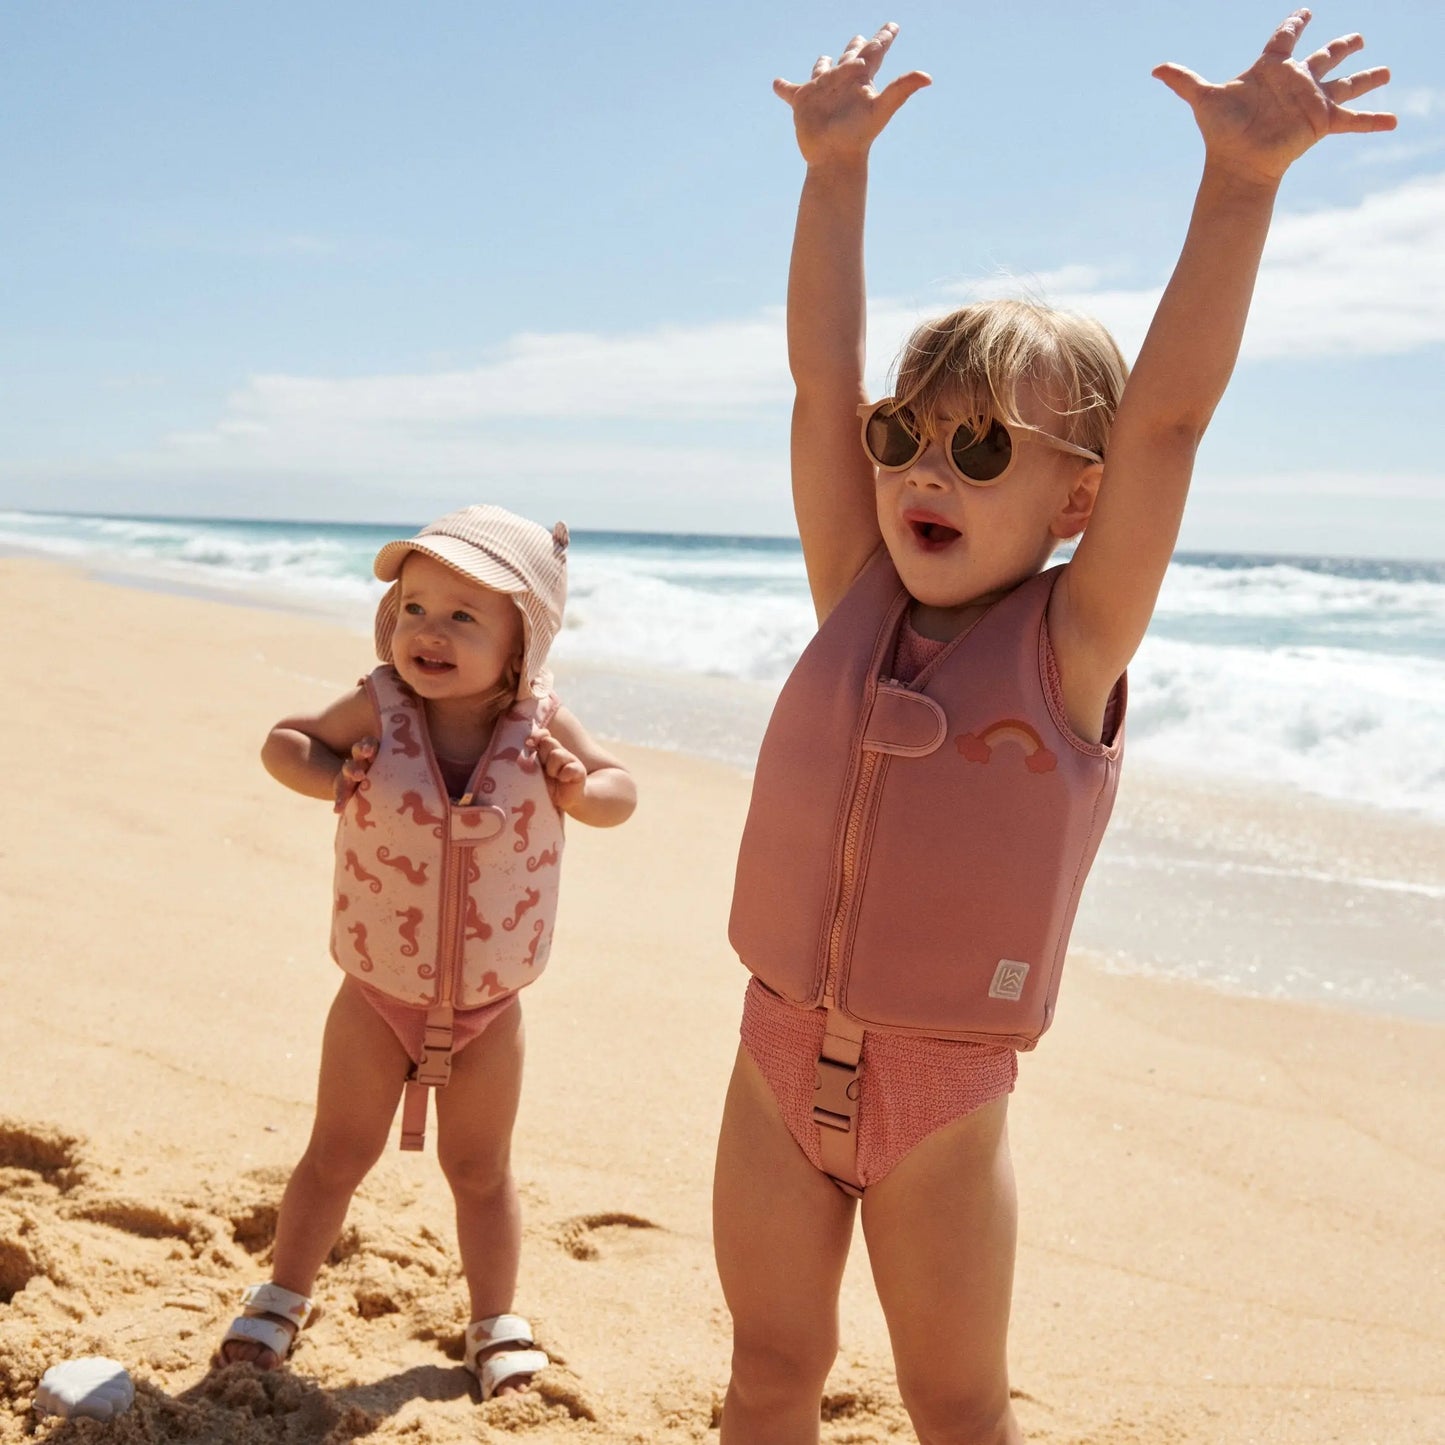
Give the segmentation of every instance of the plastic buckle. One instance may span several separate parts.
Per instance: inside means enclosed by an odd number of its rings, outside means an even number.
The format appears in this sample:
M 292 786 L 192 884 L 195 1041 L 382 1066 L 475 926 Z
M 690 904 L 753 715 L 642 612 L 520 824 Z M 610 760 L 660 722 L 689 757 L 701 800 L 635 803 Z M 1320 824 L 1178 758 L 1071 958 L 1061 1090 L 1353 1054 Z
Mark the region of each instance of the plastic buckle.
M 847 1133 L 852 1131 L 857 1115 L 858 1065 L 847 1065 L 825 1057 L 818 1057 L 815 1083 L 814 1121 L 819 1125 Z

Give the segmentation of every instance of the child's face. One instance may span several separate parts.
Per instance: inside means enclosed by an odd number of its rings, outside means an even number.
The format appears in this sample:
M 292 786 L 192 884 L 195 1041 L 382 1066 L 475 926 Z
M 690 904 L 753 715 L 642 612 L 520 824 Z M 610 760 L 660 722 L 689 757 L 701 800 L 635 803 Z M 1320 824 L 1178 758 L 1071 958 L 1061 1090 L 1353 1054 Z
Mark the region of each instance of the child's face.
M 479 698 L 492 690 L 509 669 L 521 670 L 523 639 L 521 614 L 511 597 L 488 588 L 421 552 L 410 552 L 401 568 L 399 612 L 392 643 L 392 662 L 400 676 L 421 698 L 456 701 Z
M 890 556 L 911 596 L 928 606 L 948 609 L 983 600 L 1018 583 L 1041 567 L 1059 539 L 1075 534 L 1087 519 L 1087 506 L 1079 517 L 1076 493 L 1091 464 L 1054 449 L 1023 431 L 1012 432 L 1015 460 L 1007 475 L 994 486 L 975 486 L 960 480 L 947 461 L 942 439 L 965 414 L 961 407 L 944 406 L 939 426 L 943 436 L 926 438 L 929 444 L 908 468 L 895 472 L 878 471 L 876 499 L 880 528 Z M 1056 436 L 1063 435 L 1064 423 L 1025 381 L 1018 388 L 1017 403 L 1022 421 Z

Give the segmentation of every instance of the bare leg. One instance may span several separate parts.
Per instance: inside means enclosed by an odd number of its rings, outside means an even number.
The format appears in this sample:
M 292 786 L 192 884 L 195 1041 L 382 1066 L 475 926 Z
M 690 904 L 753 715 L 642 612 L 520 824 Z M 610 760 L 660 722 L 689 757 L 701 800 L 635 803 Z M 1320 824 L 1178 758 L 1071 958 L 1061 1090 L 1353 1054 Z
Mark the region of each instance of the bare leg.
M 462 1266 L 469 1291 L 472 1322 L 512 1311 L 522 1246 L 520 1206 L 510 1163 L 510 1143 L 519 1100 L 523 1068 L 524 1036 L 520 1003 L 515 1003 L 492 1021 L 482 1034 L 454 1059 L 451 1082 L 437 1093 L 438 1156 L 453 1193 Z M 528 1377 L 518 1376 L 499 1387 L 499 1395 L 525 1389 Z
M 1010 1404 L 1006 1350 L 1016 1237 L 1016 1196 L 1006 1133 L 1007 1098 L 1001 1098 L 927 1137 L 864 1196 L 863 1224 L 875 1281 L 889 1327 L 900 1390 L 921 1445 L 1019 1445 L 1021 1438 Z
M 367 1003 L 358 986 L 349 977 L 342 983 L 328 1016 L 323 1041 L 316 1116 L 308 1146 L 285 1188 L 278 1216 L 272 1278 L 281 1287 L 309 1296 L 320 1268 L 340 1232 L 352 1196 L 385 1147 L 410 1060 L 389 1026 Z M 251 1361 L 264 1370 L 281 1364 L 274 1351 L 252 1342 L 231 1341 L 220 1350 L 223 1362 Z
M 838 1348 L 837 1299 L 852 1233 L 856 1204 L 810 1164 L 786 1129 L 762 1074 L 740 1047 L 728 1094 L 720 1134 L 714 1185 L 714 1241 L 719 1275 L 733 1322 L 732 1372 L 723 1412 L 719 1445 L 811 1445 L 819 1440 L 821 1393 Z

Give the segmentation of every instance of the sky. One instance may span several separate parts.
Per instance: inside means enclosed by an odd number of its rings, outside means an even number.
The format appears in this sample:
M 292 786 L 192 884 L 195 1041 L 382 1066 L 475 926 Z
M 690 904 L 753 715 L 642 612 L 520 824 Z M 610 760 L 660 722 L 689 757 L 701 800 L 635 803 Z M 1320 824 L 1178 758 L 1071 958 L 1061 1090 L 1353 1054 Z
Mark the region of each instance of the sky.
M 788 378 L 782 332 L 787 258 L 802 166 L 771 78 L 805 79 L 815 57 L 890 18 L 903 27 L 882 77 L 921 67 L 935 83 L 908 103 L 874 148 L 869 214 L 870 382 L 876 395 L 911 324 L 979 295 L 1023 294 L 1100 316 L 1132 357 L 1181 244 L 1203 152 L 1188 109 L 1148 73 L 1168 59 L 1220 81 L 1248 65 L 1285 11 L 1267 0 L 1001 5 L 920 0 L 877 14 L 820 0 L 502 6 L 477 0 L 238 0 L 234 3 L 8 0 L 0 8 L 0 508 L 408 523 L 481 499 L 590 529 L 788 534 Z M 1306 35 L 1313 44 L 1362 27 L 1365 64 L 1390 64 L 1395 79 L 1363 105 L 1398 110 L 1395 134 L 1326 139 L 1286 177 L 1239 366 L 1202 449 L 1180 546 L 1195 549 L 1445 558 L 1445 8 L 1431 0 L 1327 0 Z

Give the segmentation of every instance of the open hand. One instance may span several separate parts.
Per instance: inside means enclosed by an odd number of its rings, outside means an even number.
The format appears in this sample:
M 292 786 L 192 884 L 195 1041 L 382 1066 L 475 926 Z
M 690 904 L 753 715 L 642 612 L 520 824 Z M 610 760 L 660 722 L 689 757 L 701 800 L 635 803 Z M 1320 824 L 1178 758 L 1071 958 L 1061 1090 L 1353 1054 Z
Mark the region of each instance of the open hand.
M 566 813 L 582 801 L 588 775 L 585 765 L 544 728 L 538 728 L 533 735 L 532 741 L 545 776 L 550 797 L 557 808 Z
M 368 736 L 361 739 L 353 745 L 349 757 L 343 761 L 335 781 L 335 812 L 339 814 L 344 811 L 347 803 L 365 778 L 379 748 L 378 738 Z
M 792 108 L 798 145 L 809 166 L 834 159 L 856 159 L 866 155 L 874 139 L 910 96 L 931 83 L 931 77 L 917 70 L 895 78 L 880 92 L 874 88 L 874 79 L 899 27 L 890 21 L 870 39 L 855 34 L 835 62 L 830 56 L 819 56 L 808 82 L 798 84 L 779 79 L 773 82 L 774 92 Z
M 1157 66 L 1152 73 L 1191 106 L 1205 142 L 1208 161 L 1229 167 L 1248 179 L 1277 183 L 1291 163 L 1325 135 L 1389 131 L 1396 127 L 1393 113 L 1345 110 L 1344 103 L 1384 85 L 1391 78 L 1387 67 L 1376 67 L 1330 81 L 1323 78 L 1347 57 L 1363 48 L 1364 40 L 1358 33 L 1340 37 L 1300 61 L 1293 60 L 1293 51 L 1311 17 L 1308 8 L 1293 12 L 1276 30 L 1258 60 L 1238 78 L 1223 85 L 1211 84 L 1189 69 L 1173 63 Z

